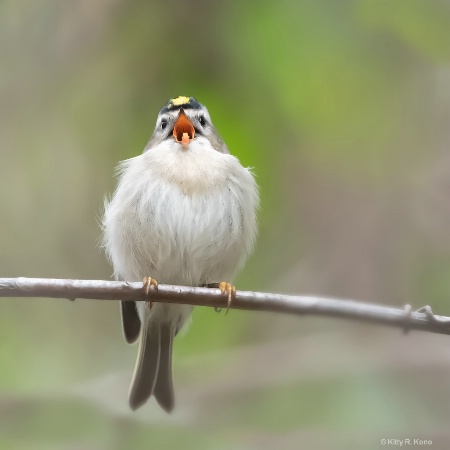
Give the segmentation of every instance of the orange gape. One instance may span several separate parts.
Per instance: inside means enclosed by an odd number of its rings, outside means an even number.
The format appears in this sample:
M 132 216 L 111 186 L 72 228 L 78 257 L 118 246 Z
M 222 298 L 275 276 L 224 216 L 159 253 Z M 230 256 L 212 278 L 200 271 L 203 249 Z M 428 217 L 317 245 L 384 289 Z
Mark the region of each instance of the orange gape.
M 193 140 L 195 135 L 195 131 L 194 127 L 192 123 L 182 110 L 181 111 L 174 126 L 173 135 L 176 141 L 180 142 L 184 145 L 188 144 L 192 140 Z

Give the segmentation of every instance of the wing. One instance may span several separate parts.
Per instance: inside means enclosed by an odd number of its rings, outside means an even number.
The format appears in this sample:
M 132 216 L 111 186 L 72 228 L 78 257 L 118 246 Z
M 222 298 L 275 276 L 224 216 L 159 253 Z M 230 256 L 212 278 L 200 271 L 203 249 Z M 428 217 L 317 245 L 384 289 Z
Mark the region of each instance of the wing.
M 137 310 L 136 306 L 136 302 L 132 301 L 121 301 L 121 311 L 122 323 L 123 331 L 126 342 L 130 344 L 135 342 L 139 336 L 141 325 L 140 319 Z

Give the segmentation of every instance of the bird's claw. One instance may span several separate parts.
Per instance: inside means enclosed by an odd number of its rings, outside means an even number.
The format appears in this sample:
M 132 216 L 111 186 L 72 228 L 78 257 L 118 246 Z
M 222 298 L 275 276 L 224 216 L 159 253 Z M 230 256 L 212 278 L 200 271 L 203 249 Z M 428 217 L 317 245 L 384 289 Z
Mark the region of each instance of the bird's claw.
M 202 285 L 202 286 L 210 288 L 218 288 L 220 289 L 222 294 L 223 294 L 227 293 L 228 297 L 227 298 L 227 302 L 226 315 L 232 303 L 232 302 L 236 297 L 236 287 L 228 282 L 223 281 L 219 283 L 207 283 Z M 218 313 L 222 312 L 222 308 L 216 307 L 214 307 L 214 310 Z
M 146 303 L 149 309 L 151 310 L 153 305 L 153 303 L 150 298 L 149 294 L 150 292 L 151 286 L 153 286 L 156 292 L 158 289 L 158 284 L 157 280 L 149 276 L 146 277 L 144 277 L 143 282 L 143 287 L 147 298 Z
M 221 291 L 222 294 L 228 293 L 227 303 L 226 314 L 227 314 L 232 302 L 236 297 L 236 287 L 228 282 L 223 281 L 221 282 L 220 282 L 218 286 Z

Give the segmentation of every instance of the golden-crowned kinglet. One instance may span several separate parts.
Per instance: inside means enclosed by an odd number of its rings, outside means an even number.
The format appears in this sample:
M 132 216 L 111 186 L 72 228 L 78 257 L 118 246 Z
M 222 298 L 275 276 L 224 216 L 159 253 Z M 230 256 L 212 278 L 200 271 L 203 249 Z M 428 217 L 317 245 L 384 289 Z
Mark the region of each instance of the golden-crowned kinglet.
M 142 154 L 119 163 L 119 181 L 111 201 L 106 202 L 103 220 L 103 244 L 113 265 L 116 279 L 141 282 L 144 277 L 156 286 L 155 280 L 167 284 L 198 286 L 231 279 L 243 264 L 252 249 L 257 230 L 256 212 L 258 205 L 258 189 L 252 173 L 241 165 L 238 159 L 231 154 L 213 126 L 207 109 L 191 97 L 177 97 L 169 101 L 159 112 L 154 133 Z M 169 412 L 173 409 L 174 399 L 171 362 L 173 339 L 191 313 L 193 306 L 172 304 L 122 301 L 121 306 L 123 330 L 127 342 L 131 343 L 139 339 L 139 350 L 129 395 L 129 403 L 132 410 L 140 408 L 152 394 L 162 408 Z

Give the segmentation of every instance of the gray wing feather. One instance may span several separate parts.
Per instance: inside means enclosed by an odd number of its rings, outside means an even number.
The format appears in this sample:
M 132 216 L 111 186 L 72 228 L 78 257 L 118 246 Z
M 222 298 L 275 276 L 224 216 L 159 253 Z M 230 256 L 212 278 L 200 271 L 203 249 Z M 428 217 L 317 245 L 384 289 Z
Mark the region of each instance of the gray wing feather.
M 121 308 L 122 326 L 124 335 L 126 342 L 130 344 L 135 342 L 139 336 L 141 325 L 140 319 L 137 310 L 136 306 L 136 302 L 130 301 L 121 301 Z

